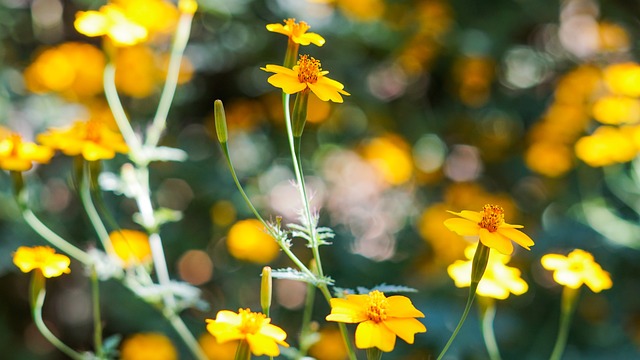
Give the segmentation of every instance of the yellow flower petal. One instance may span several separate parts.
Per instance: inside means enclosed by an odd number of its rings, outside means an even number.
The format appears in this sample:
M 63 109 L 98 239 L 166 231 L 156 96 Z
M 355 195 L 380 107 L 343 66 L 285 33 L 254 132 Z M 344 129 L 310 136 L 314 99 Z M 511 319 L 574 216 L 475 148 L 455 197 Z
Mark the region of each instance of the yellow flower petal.
M 360 323 L 356 329 L 355 337 L 356 343 L 356 347 L 362 349 L 372 348 L 375 347 L 385 352 L 389 352 L 392 351 L 395 345 L 396 335 L 388 328 L 381 323 L 376 323 L 372 321 L 367 321 Z
M 388 303 L 387 314 L 388 317 L 405 318 L 424 317 L 424 314 L 422 312 L 415 308 L 410 299 L 404 296 L 391 296 L 387 298 Z
M 307 88 L 307 83 L 300 83 L 296 77 L 292 77 L 286 74 L 279 73 L 269 77 L 267 81 L 272 85 L 278 88 L 282 88 L 282 91 L 290 95 L 301 91 Z
M 548 270 L 555 270 L 561 268 L 565 266 L 566 258 L 566 257 L 559 254 L 546 254 L 541 258 L 541 262 L 544 268 Z
M 496 232 L 491 232 L 483 228 L 479 230 L 480 241 L 485 245 L 491 248 L 495 249 L 501 253 L 507 255 L 511 255 L 513 252 L 513 246 L 510 240 Z
M 342 97 L 335 88 L 319 83 L 312 84 L 314 83 L 308 83 L 307 85 L 318 98 L 323 101 L 332 101 L 338 103 L 342 103 L 343 99 Z
M 105 15 L 98 11 L 87 11 L 83 12 L 81 11 L 76 14 L 76 18 L 74 22 L 74 26 L 76 30 L 80 33 L 85 35 L 91 37 L 101 36 L 106 34 L 108 30 L 108 20 Z
M 271 32 L 274 32 L 279 33 L 284 35 L 288 35 L 289 32 L 285 29 L 283 25 L 278 23 L 274 23 L 276 24 L 270 24 L 266 25 L 266 29 Z
M 271 338 L 267 336 L 260 334 L 247 334 L 246 337 L 250 347 L 251 352 L 256 356 L 265 355 L 274 357 L 280 354 L 278 346 L 275 341 Z
M 419 321 L 413 318 L 395 319 L 387 319 L 382 323 L 387 327 L 399 337 L 408 343 L 413 345 L 415 334 L 425 332 L 427 331 L 425 326 Z
M 451 218 L 444 221 L 444 225 L 450 230 L 461 236 L 476 236 L 479 234 L 479 230 L 481 229 L 477 223 L 466 219 L 455 218 Z
M 533 241 L 529 236 L 522 232 L 514 228 L 506 228 L 502 226 L 498 228 L 497 233 L 502 235 L 509 239 L 514 241 L 529 251 L 531 246 L 535 245 Z
M 261 328 L 259 332 L 261 334 L 272 338 L 283 345 L 285 345 L 284 340 L 285 340 L 287 336 L 286 332 L 282 329 L 278 327 L 271 324 L 266 324 L 261 327 Z
M 305 33 L 304 35 L 300 37 L 300 41 L 304 41 L 304 43 L 302 42 L 298 42 L 302 45 L 307 45 L 311 43 L 320 47 L 323 46 L 326 41 L 323 37 L 316 33 Z
M 356 323 L 368 320 L 366 313 L 363 309 L 363 306 L 355 302 L 351 301 L 354 297 L 348 300 L 346 299 L 334 298 L 330 299 L 331 313 L 326 318 L 327 321 L 334 321 L 348 323 Z
M 473 222 L 478 223 L 482 220 L 482 213 L 474 211 L 464 210 L 460 212 L 446 211 L 448 212 L 455 215 L 463 218 Z

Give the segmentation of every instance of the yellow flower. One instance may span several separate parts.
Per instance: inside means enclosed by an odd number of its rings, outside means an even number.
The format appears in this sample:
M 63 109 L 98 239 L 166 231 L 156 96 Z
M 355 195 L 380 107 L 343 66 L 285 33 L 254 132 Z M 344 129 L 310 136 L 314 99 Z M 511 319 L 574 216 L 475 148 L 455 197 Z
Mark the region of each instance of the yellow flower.
M 219 311 L 216 316 L 216 319 L 206 319 L 207 325 L 207 331 L 213 335 L 219 343 L 223 343 L 234 340 L 243 340 L 247 342 L 252 353 L 257 356 L 263 355 L 272 356 L 277 356 L 280 352 L 278 345 L 288 347 L 289 345 L 284 341 L 287 335 L 285 331 L 278 327 L 270 323 L 271 319 L 260 313 L 251 312 L 250 309 L 239 309 L 238 313 L 226 310 Z
M 580 249 L 575 249 L 565 257 L 559 254 L 547 254 L 542 257 L 541 262 L 545 269 L 554 271 L 553 276 L 554 280 L 558 283 L 573 289 L 577 289 L 585 284 L 596 293 L 612 287 L 612 281 L 608 272 L 604 271 L 599 264 L 595 262 L 593 257 L 590 253 Z
M 507 299 L 511 292 L 515 295 L 520 295 L 524 293 L 528 290 L 528 284 L 522 279 L 520 270 L 505 265 L 510 261 L 510 256 L 501 254 L 497 252 L 490 252 L 487 267 L 477 289 L 477 294 L 483 296 L 502 300 Z M 455 285 L 461 288 L 470 286 L 471 280 L 472 261 L 477 246 L 471 245 L 465 249 L 465 256 L 470 261 L 465 261 L 459 260 L 450 265 L 447 269 L 449 276 L 455 281 Z
M 277 23 L 265 25 L 268 31 L 282 34 L 288 36 L 292 42 L 302 45 L 308 45 L 312 43 L 318 46 L 322 46 L 325 42 L 324 38 L 318 34 L 314 33 L 308 33 L 307 31 L 310 27 L 306 22 L 302 21 L 300 23 L 296 23 L 295 19 L 291 18 L 284 20 L 284 25 Z
M 53 155 L 53 151 L 47 147 L 34 144 L 36 143 L 27 142 L 23 142 L 21 137 L 18 133 L 13 133 L 7 137 L 0 140 L 0 168 L 11 171 L 25 171 L 31 169 L 34 161 L 40 163 L 48 163 Z
M 177 350 L 169 338 L 162 334 L 158 333 L 139 333 L 130 337 L 123 342 L 120 353 L 120 358 L 123 360 L 178 360 L 178 355 Z
M 307 55 L 301 55 L 296 65 L 291 69 L 277 65 L 267 65 L 261 70 L 276 73 L 268 78 L 268 82 L 274 86 L 281 89 L 288 94 L 292 94 L 304 91 L 311 91 L 324 101 L 330 100 L 339 103 L 344 102 L 341 95 L 351 95 L 343 90 L 344 85 L 325 76 L 329 72 L 321 70 L 321 62 Z
M 600 126 L 590 135 L 585 136 L 581 138 L 576 142 L 575 147 L 576 156 L 590 166 L 595 167 L 606 166 L 618 163 L 622 163 L 630 161 L 636 157 L 638 150 L 626 128 L 621 128 L 610 126 Z
M 402 137 L 391 134 L 372 139 L 366 142 L 362 148 L 363 155 L 367 160 L 380 174 L 385 181 L 392 185 L 400 185 L 409 181 L 413 174 L 413 160 L 410 147 Z
M 39 142 L 54 149 L 59 149 L 68 156 L 82 155 L 87 161 L 94 161 L 104 159 L 110 159 L 114 157 L 116 152 L 123 153 L 128 152 L 128 148 L 121 135 L 110 129 L 107 125 L 100 121 L 94 120 L 87 121 L 77 121 L 73 123 L 71 127 L 64 129 L 51 129 L 46 133 L 41 134 L 37 137 Z
M 343 360 L 348 358 L 348 353 L 344 341 L 340 332 L 337 328 L 323 328 L 318 333 L 320 339 L 309 348 L 309 355 L 318 360 Z
M 127 266 L 139 264 L 146 264 L 152 262 L 152 255 L 148 235 L 142 231 L 123 229 L 122 230 L 110 232 L 109 236 L 116 254 L 125 264 Z
M 70 273 L 69 264 L 70 266 L 70 259 L 66 256 L 62 254 L 57 254 L 53 248 L 46 246 L 38 246 L 32 247 L 20 246 L 13 255 L 13 262 L 22 272 L 27 273 L 33 270 L 37 270 L 41 271 L 44 277 L 48 278 L 57 277 L 61 275 Z
M 265 264 L 270 262 L 278 256 L 280 248 L 272 237 L 266 232 L 262 223 L 255 219 L 248 219 L 236 222 L 231 228 L 228 233 L 226 241 L 227 247 L 230 254 L 237 259 L 251 262 L 259 264 Z
M 206 332 L 201 335 L 198 340 L 199 345 L 207 356 L 209 360 L 228 360 L 233 359 L 238 347 L 239 341 L 231 341 L 224 343 L 219 343 L 210 333 Z
M 74 26 L 78 32 L 90 37 L 94 37 L 106 35 L 112 40 L 115 45 L 124 46 L 130 46 L 145 41 L 148 36 L 148 32 L 146 28 L 139 24 L 128 19 L 120 6 L 110 4 L 102 6 L 98 11 L 81 11 L 76 14 L 76 18 Z
M 386 297 L 381 291 L 375 290 L 368 294 L 360 295 L 347 295 L 346 299 L 336 298 L 330 299 L 331 312 L 325 320 L 347 323 L 359 323 L 355 332 L 356 348 L 366 349 L 375 347 L 385 352 L 390 352 L 395 348 L 396 335 L 411 345 L 414 341 L 414 334 L 426 332 L 426 327 L 414 318 L 419 317 L 424 317 L 423 313 L 416 309 L 408 298 L 400 295 Z
M 449 211 L 449 212 L 462 218 L 463 219 L 454 218 L 446 220 L 444 224 L 448 229 L 462 236 L 479 236 L 480 240 L 483 244 L 500 252 L 506 255 L 510 255 L 513 251 L 513 246 L 510 239 L 514 241 L 529 251 L 531 246 L 535 245 L 533 241 L 529 236 L 516 229 L 524 227 L 520 225 L 507 224 L 504 220 L 504 210 L 501 206 L 487 204 L 483 206 L 483 211 L 479 212 L 464 210 L 459 213 Z

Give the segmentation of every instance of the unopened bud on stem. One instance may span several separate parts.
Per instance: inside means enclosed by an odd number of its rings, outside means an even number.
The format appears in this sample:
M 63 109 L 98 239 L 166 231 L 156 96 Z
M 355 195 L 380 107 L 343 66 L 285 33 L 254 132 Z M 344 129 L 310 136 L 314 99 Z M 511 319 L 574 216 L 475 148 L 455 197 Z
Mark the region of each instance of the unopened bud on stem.
M 217 137 L 220 143 L 223 144 L 227 142 L 228 136 L 226 120 L 226 117 L 222 101 L 220 100 L 215 100 L 214 105 L 214 113 L 215 125 Z

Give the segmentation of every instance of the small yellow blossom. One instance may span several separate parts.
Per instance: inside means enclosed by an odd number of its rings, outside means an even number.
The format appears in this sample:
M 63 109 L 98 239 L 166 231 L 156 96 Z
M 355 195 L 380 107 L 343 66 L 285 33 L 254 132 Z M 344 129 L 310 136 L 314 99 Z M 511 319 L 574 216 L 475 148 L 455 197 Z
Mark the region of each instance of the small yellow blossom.
M 614 93 L 614 94 L 632 97 L 640 97 L 640 64 L 633 62 L 625 62 L 623 63 L 619 63 L 608 66 L 604 71 L 604 81 L 608 89 Z
M 112 159 L 116 152 L 123 153 L 128 152 L 128 148 L 121 135 L 110 129 L 107 125 L 100 121 L 94 120 L 87 121 L 77 121 L 73 123 L 71 127 L 63 129 L 51 129 L 46 133 L 40 134 L 37 139 L 41 143 L 54 149 L 58 149 L 67 155 L 71 156 L 82 155 L 87 161 L 94 161 L 104 159 Z
M 53 151 L 47 147 L 38 145 L 31 142 L 23 142 L 21 137 L 18 133 L 14 133 L 4 138 L 0 139 L 0 168 L 11 171 L 25 171 L 31 169 L 34 161 L 40 163 L 48 163 L 53 155 Z
M 234 340 L 239 340 L 247 342 L 252 353 L 257 356 L 263 355 L 272 356 L 278 356 L 280 352 L 278 345 L 286 347 L 290 346 L 285 341 L 287 335 L 285 331 L 269 322 L 272 320 L 261 313 L 251 312 L 250 309 L 239 309 L 238 313 L 226 310 L 219 311 L 214 319 L 207 319 L 207 331 L 213 335 L 219 343 L 223 343 Z
M 323 328 L 318 333 L 320 339 L 309 348 L 309 355 L 318 360 L 344 360 L 348 358 L 348 353 L 342 336 L 338 328 Z
M 227 248 L 230 254 L 237 259 L 251 262 L 259 264 L 265 264 L 270 262 L 278 256 L 280 248 L 272 237 L 266 232 L 262 223 L 255 219 L 247 219 L 236 222 L 229 231 L 226 240 Z
M 375 290 L 368 294 L 358 295 L 347 295 L 346 299 L 338 298 L 330 299 L 331 311 L 325 320 L 347 323 L 359 323 L 355 332 L 356 347 L 361 349 L 376 348 L 388 353 L 393 350 L 395 346 L 396 337 L 399 337 L 408 343 L 413 345 L 415 333 L 426 332 L 426 327 L 415 317 L 424 317 L 423 313 L 416 309 L 407 297 L 398 295 L 387 297 L 381 291 Z
M 524 227 L 520 225 L 507 224 L 504 220 L 504 210 L 501 206 L 487 204 L 483 206 L 483 211 L 479 212 L 464 210 L 459 213 L 449 211 L 449 212 L 462 218 L 463 219 L 453 218 L 449 219 L 444 222 L 445 226 L 450 230 L 462 236 L 479 236 L 480 240 L 483 244 L 500 252 L 506 255 L 510 255 L 513 251 L 513 246 L 510 240 L 514 241 L 529 251 L 531 246 L 535 245 L 533 241 L 529 236 L 516 229 Z
M 121 7 L 111 4 L 100 7 L 99 11 L 81 11 L 76 14 L 74 26 L 78 32 L 90 37 L 94 37 L 106 35 L 113 41 L 115 45 L 124 46 L 129 46 L 146 41 L 148 34 L 147 29 L 141 25 L 128 19 Z
M 413 160 L 410 147 L 402 137 L 392 134 L 387 135 L 375 138 L 368 141 L 362 146 L 362 152 L 365 158 L 380 174 L 385 181 L 392 185 L 400 185 L 409 181 L 413 174 L 414 169 Z
M 308 45 L 312 43 L 318 46 L 322 46 L 325 42 L 324 38 L 318 34 L 309 32 L 306 31 L 311 27 L 307 23 L 303 21 L 296 23 L 295 19 L 291 18 L 284 20 L 284 25 L 277 23 L 265 25 L 268 31 L 282 34 L 288 36 L 292 42 L 302 45 Z
M 597 293 L 612 287 L 612 281 L 609 273 L 603 270 L 600 265 L 595 262 L 592 254 L 580 249 L 575 249 L 566 256 L 558 254 L 547 254 L 542 257 L 541 262 L 544 268 L 548 270 L 554 271 L 553 277 L 556 282 L 572 289 L 579 289 L 584 283 L 593 291 Z
M 575 145 L 575 153 L 578 158 L 593 167 L 607 166 L 617 163 L 622 163 L 630 161 L 636 157 L 638 150 L 626 128 L 621 128 L 610 126 L 600 126 L 590 135 L 585 136 L 579 139 Z
M 125 360 L 178 360 L 178 353 L 174 345 L 168 337 L 159 333 L 139 333 L 130 337 L 123 341 L 120 352 L 120 359 Z
M 528 284 L 522 279 L 520 270 L 505 265 L 510 261 L 510 256 L 502 254 L 498 252 L 490 252 L 487 267 L 483 276 L 479 283 L 477 290 L 477 294 L 483 296 L 503 300 L 507 298 L 511 293 L 515 295 L 520 295 L 524 293 L 528 290 Z M 450 277 L 455 281 L 455 285 L 461 288 L 470 286 L 471 281 L 472 261 L 476 249 L 476 245 L 470 245 L 465 250 L 465 255 L 468 261 L 459 260 L 450 265 L 447 270 Z
M 148 235 L 145 233 L 137 230 L 121 229 L 122 230 L 110 232 L 109 236 L 116 254 L 125 264 L 127 266 L 139 264 L 146 264 L 152 262 L 152 255 Z
M 206 355 L 209 360 L 228 360 L 233 359 L 238 347 L 239 341 L 231 341 L 223 343 L 219 343 L 209 332 L 205 332 L 198 338 L 198 342 L 200 346 Z
M 344 85 L 325 76 L 329 72 L 321 70 L 321 62 L 307 55 L 301 55 L 296 65 L 291 69 L 277 65 L 267 65 L 261 70 L 276 73 L 268 78 L 268 82 L 274 86 L 281 89 L 288 94 L 292 94 L 304 91 L 311 91 L 324 101 L 331 101 L 339 103 L 344 102 L 341 95 L 351 95 L 344 90 Z
M 640 100 L 633 98 L 622 96 L 604 96 L 597 100 L 593 105 L 593 117 L 601 123 L 615 125 L 636 123 L 636 122 L 640 121 Z
M 70 259 L 66 256 L 62 254 L 57 254 L 53 248 L 46 246 L 38 246 L 32 247 L 20 246 L 13 255 L 13 262 L 22 272 L 27 273 L 34 270 L 38 270 L 47 278 L 57 277 L 61 275 L 70 273 L 69 264 L 70 266 Z

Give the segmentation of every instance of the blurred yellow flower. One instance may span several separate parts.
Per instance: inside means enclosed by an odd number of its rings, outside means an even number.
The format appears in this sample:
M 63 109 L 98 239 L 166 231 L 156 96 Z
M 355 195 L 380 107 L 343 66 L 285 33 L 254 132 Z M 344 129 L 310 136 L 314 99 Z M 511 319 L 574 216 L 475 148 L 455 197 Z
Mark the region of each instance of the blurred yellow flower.
M 226 240 L 227 248 L 230 254 L 237 259 L 251 262 L 259 264 L 265 264 L 270 262 L 276 258 L 280 249 L 275 240 L 267 233 L 262 223 L 255 219 L 249 219 L 236 222 L 230 229 Z
M 384 13 L 385 7 L 384 1 L 380 0 L 313 0 L 314 2 L 323 3 L 335 3 L 338 8 L 343 12 L 345 16 L 357 21 L 370 21 L 380 19 Z
M 325 328 L 319 331 L 320 339 L 309 348 L 309 355 L 318 360 L 344 360 L 348 358 L 348 353 L 344 341 L 340 332 L 337 328 Z
M 615 94 L 633 97 L 640 97 L 640 64 L 633 62 L 626 62 L 610 65 L 604 69 L 604 81 L 609 90 Z
M 284 21 L 284 25 L 277 23 L 266 25 L 266 29 L 271 32 L 279 33 L 288 36 L 292 42 L 302 45 L 308 45 L 312 43 L 318 46 L 323 46 L 325 42 L 324 38 L 318 34 L 309 32 L 306 31 L 311 27 L 307 23 L 303 21 L 296 23 L 295 19 L 290 18 L 285 20 Z
M 526 150 L 525 157 L 525 162 L 530 169 L 536 172 L 551 178 L 559 177 L 567 173 L 573 166 L 573 156 L 572 149 L 568 146 L 562 143 L 543 141 L 535 142 Z
M 155 34 L 168 34 L 174 31 L 179 17 L 179 13 L 178 9 L 172 1 L 164 0 L 110 0 L 111 3 L 119 7 L 128 20 L 140 25 L 148 31 L 150 37 Z M 193 10 L 193 5 L 187 6 Z
M 561 285 L 574 289 L 578 289 L 584 284 L 588 286 L 592 291 L 597 293 L 612 287 L 612 281 L 609 273 L 603 270 L 600 265 L 595 262 L 592 254 L 580 249 L 575 249 L 566 256 L 558 254 L 549 254 L 545 255 L 541 258 L 541 262 L 544 268 L 548 270 L 554 271 L 553 276 L 554 280 Z
M 462 218 L 452 218 L 445 221 L 444 223 L 447 228 L 462 236 L 479 236 L 480 240 L 483 244 L 500 252 L 506 255 L 510 255 L 513 251 L 513 247 L 511 240 L 528 250 L 535 244 L 529 236 L 516 229 L 524 227 L 520 225 L 507 224 L 504 220 L 504 211 L 502 207 L 495 205 L 488 204 L 483 206 L 483 211 L 479 212 L 464 210 L 459 213 L 449 211 L 449 212 Z
M 278 345 L 286 347 L 290 346 L 285 341 L 287 335 L 285 331 L 269 322 L 272 320 L 261 313 L 251 312 L 250 309 L 239 309 L 238 313 L 226 310 L 219 311 L 214 319 L 206 319 L 207 325 L 207 331 L 213 335 L 219 343 L 223 343 L 234 340 L 239 340 L 247 342 L 252 353 L 257 356 L 263 355 L 272 356 L 278 356 L 280 352 Z
M 219 343 L 214 336 L 207 332 L 203 334 L 199 337 L 198 342 L 204 352 L 207 356 L 209 360 L 227 360 L 234 359 L 235 354 L 238 346 L 239 341 L 230 341 L 222 343 Z
M 98 11 L 81 11 L 76 14 L 74 26 L 78 32 L 89 37 L 108 36 L 116 46 L 130 46 L 147 40 L 148 32 L 146 28 L 139 24 L 128 19 L 121 7 L 113 4 L 103 5 Z
M 426 332 L 426 327 L 415 317 L 424 317 L 423 313 L 416 309 L 407 297 L 398 295 L 387 297 L 381 291 L 375 290 L 368 294 L 358 295 L 347 295 L 346 299 L 338 298 L 330 298 L 331 312 L 326 318 L 327 321 L 333 321 L 345 323 L 359 323 L 355 332 L 356 347 L 362 349 L 377 348 L 385 352 L 390 352 L 395 348 L 396 336 L 413 345 L 415 333 Z
M 400 185 L 410 180 L 413 174 L 413 160 L 410 148 L 406 141 L 399 136 L 391 134 L 372 139 L 366 142 L 362 148 L 363 157 L 381 174 L 383 179 L 392 185 Z
M 41 52 L 24 71 L 24 77 L 26 86 L 29 91 L 36 93 L 56 92 L 68 99 L 73 100 L 90 98 L 103 92 L 103 74 L 106 61 L 102 52 L 97 48 L 89 44 L 74 42 L 68 42 L 57 46 L 48 48 Z
M 194 14 L 197 10 L 198 6 L 197 1 L 193 0 L 179 0 L 178 3 L 178 7 L 180 11 L 181 12 L 187 14 Z
M 0 139 L 0 168 L 11 171 L 25 171 L 31 169 L 34 161 L 40 163 L 48 163 L 53 155 L 53 151 L 49 148 L 44 146 L 40 146 L 31 142 L 24 142 L 19 134 L 13 133 L 8 136 Z
M 168 337 L 160 333 L 138 333 L 124 340 L 121 346 L 120 353 L 120 360 L 178 360 L 178 353 L 174 345 Z
M 53 248 L 46 246 L 38 246 L 32 247 L 20 246 L 13 255 L 13 262 L 22 272 L 27 273 L 34 270 L 38 270 L 47 278 L 57 277 L 61 275 L 70 273 L 69 264 L 70 266 L 70 259 L 66 256 L 62 254 L 57 254 Z
M 117 256 L 124 262 L 125 266 L 130 266 L 140 264 L 147 264 L 152 262 L 152 255 L 148 235 L 141 231 L 125 229 L 111 232 L 109 236 L 114 249 Z
M 503 300 L 507 298 L 512 293 L 519 296 L 528 290 L 528 285 L 521 277 L 521 272 L 516 268 L 506 266 L 510 259 L 510 255 L 504 255 L 497 252 L 490 252 L 487 267 L 483 276 L 479 283 L 477 290 L 477 294 L 483 296 Z M 455 281 L 455 285 L 461 288 L 470 286 L 471 280 L 472 260 L 476 250 L 476 245 L 469 245 L 465 250 L 465 255 L 468 261 L 459 260 L 450 265 L 447 269 L 449 276 Z
M 138 98 L 144 98 L 154 93 L 160 81 L 157 65 L 157 59 L 154 53 L 149 47 L 143 45 L 139 45 L 121 49 L 115 58 L 114 63 L 116 71 L 115 76 L 115 82 L 117 87 L 123 94 Z
M 602 51 L 623 51 L 629 49 L 629 36 L 623 27 L 617 24 L 609 22 L 601 22 L 598 24 L 599 42 L 599 46 Z
M 620 128 L 609 126 L 601 126 L 596 129 L 592 135 L 585 136 L 581 138 L 576 142 L 575 147 L 576 156 L 590 166 L 595 167 L 606 166 L 618 163 L 622 163 L 630 161 L 634 159 L 638 153 L 638 149 L 634 143 L 631 132 L 626 128 Z
M 54 149 L 58 149 L 67 155 L 71 156 L 82 155 L 87 161 L 93 161 L 113 158 L 116 152 L 123 153 L 128 153 L 128 148 L 121 135 L 115 132 L 102 122 L 95 120 L 87 121 L 75 121 L 69 128 L 61 129 L 51 129 L 47 132 L 39 135 L 37 138 L 39 142 Z
M 598 121 L 604 124 L 616 125 L 634 123 L 640 121 L 640 100 L 624 96 L 605 96 L 598 99 L 593 105 L 593 117 Z
M 311 91 L 324 101 L 331 101 L 339 103 L 344 102 L 341 95 L 351 95 L 343 90 L 344 85 L 325 76 L 329 72 L 321 70 L 321 62 L 307 55 L 301 55 L 296 65 L 291 69 L 276 65 L 267 65 L 261 70 L 276 73 L 268 78 L 268 82 L 274 86 L 281 89 L 288 94 L 292 94 L 304 91 Z

